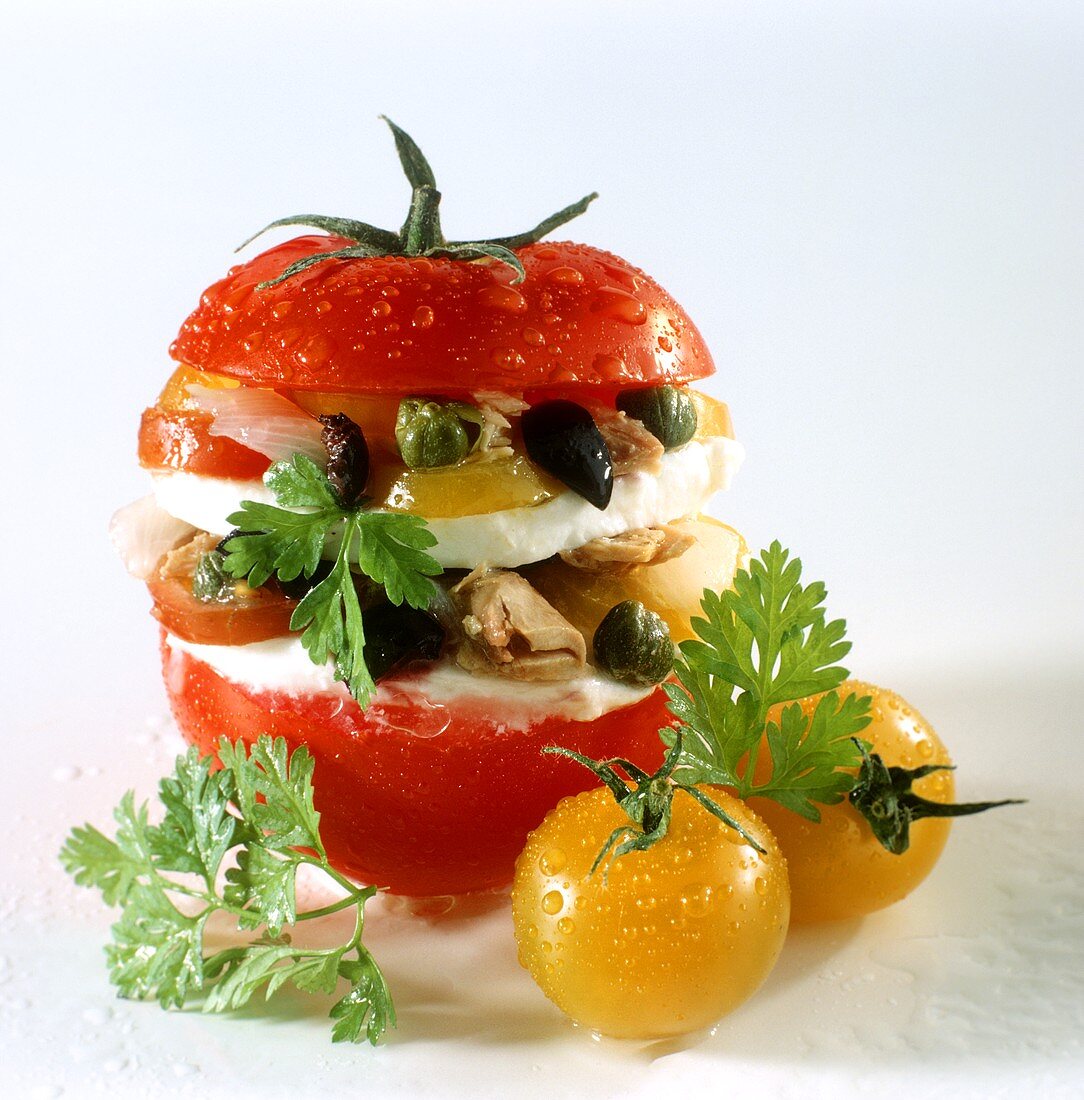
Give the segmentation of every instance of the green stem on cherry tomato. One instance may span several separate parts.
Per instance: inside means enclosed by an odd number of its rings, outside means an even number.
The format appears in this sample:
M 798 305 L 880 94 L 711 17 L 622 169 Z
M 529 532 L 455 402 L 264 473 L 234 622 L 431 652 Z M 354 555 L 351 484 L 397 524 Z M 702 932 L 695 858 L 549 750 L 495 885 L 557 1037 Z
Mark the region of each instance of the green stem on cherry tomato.
M 968 803 L 941 803 L 925 799 L 913 792 L 911 787 L 914 782 L 938 771 L 954 770 L 952 765 L 925 765 L 912 769 L 896 766 L 886 766 L 878 753 L 870 754 L 863 743 L 854 739 L 862 756 L 862 763 L 854 786 L 849 795 L 851 803 L 866 820 L 878 841 L 893 854 L 901 854 L 909 848 L 911 823 L 926 817 L 954 817 L 975 814 L 1000 806 L 1021 803 L 1026 800 L 1016 799 Z
M 761 855 L 765 851 L 750 834 L 707 795 L 693 786 L 678 782 L 672 778 L 681 758 L 682 734 L 679 727 L 673 744 L 667 752 L 662 765 L 654 775 L 649 775 L 628 760 L 618 758 L 596 761 L 577 752 L 560 746 L 547 746 L 542 752 L 568 757 L 586 767 L 610 789 L 619 805 L 629 817 L 629 823 L 620 826 L 612 832 L 598 854 L 590 870 L 591 875 L 601 865 L 605 865 L 604 880 L 611 861 L 634 851 L 646 851 L 666 835 L 670 822 L 675 791 L 682 791 L 694 798 L 703 808 L 733 829 Z M 616 770 L 620 768 L 636 784 L 633 788 Z

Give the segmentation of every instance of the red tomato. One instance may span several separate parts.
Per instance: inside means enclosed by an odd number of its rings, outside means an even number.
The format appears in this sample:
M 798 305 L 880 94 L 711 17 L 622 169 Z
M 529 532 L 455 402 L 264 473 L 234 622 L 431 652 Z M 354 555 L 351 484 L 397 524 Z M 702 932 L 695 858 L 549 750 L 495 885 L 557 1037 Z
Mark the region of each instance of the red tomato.
M 715 366 L 699 332 L 677 302 L 652 279 L 621 258 L 587 245 L 543 242 L 517 250 L 526 272 L 525 282 L 512 286 L 513 270 L 503 264 L 404 256 L 330 260 L 313 266 L 275 286 L 256 289 L 300 258 L 345 247 L 353 243 L 336 236 L 306 235 L 278 245 L 236 268 L 206 291 L 170 350 L 178 362 L 253 384 L 341 392 L 463 394 L 487 390 L 519 394 L 589 391 L 601 398 L 621 386 L 686 382 L 712 374 Z
M 232 598 L 227 602 L 201 601 L 192 594 L 191 576 L 152 577 L 146 582 L 153 601 L 152 614 L 165 628 L 178 637 L 197 644 L 241 645 L 289 634 L 289 621 L 298 601 L 288 599 L 273 581 L 258 589 L 247 588 L 245 595 Z
M 210 435 L 211 418 L 203 414 L 167 410 L 156 406 L 144 410 L 139 431 L 138 458 L 144 468 L 174 470 L 210 476 L 244 479 L 259 479 L 271 464 L 268 458 L 228 438 Z
M 339 696 L 254 692 L 222 678 L 204 663 L 162 645 L 165 681 L 173 713 L 186 739 L 208 753 L 214 753 L 220 735 L 252 742 L 262 733 L 285 737 L 291 750 L 304 743 L 315 758 L 315 796 L 328 856 L 340 871 L 362 881 L 388 887 L 392 892 L 416 896 L 459 894 L 507 885 L 528 834 L 562 798 L 597 785 L 589 772 L 573 762 L 540 752 L 545 745 L 560 744 L 599 759 L 621 754 L 653 772 L 663 757 L 657 729 L 672 722 L 661 689 L 638 703 L 585 723 L 550 717 L 522 732 L 502 726 L 500 715 L 469 704 L 436 707 L 419 704 L 407 678 L 398 681 L 404 692 L 390 705 L 375 703 L 366 711 Z

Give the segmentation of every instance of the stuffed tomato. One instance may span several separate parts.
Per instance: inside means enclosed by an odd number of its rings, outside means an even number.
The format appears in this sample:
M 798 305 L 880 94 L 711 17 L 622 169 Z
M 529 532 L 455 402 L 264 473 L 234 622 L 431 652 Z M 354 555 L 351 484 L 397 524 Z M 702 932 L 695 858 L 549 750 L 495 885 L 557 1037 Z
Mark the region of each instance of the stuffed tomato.
M 132 572 L 148 584 L 161 634 L 165 681 L 175 719 L 186 738 L 212 754 L 220 739 L 274 734 L 313 753 L 317 807 L 330 858 L 346 874 L 408 895 L 456 894 L 506 885 L 527 834 L 561 798 L 584 788 L 591 776 L 540 749 L 556 743 L 594 757 L 623 756 L 652 772 L 662 758 L 658 730 L 671 721 L 660 688 L 705 588 L 727 588 L 746 551 L 739 534 L 700 512 L 714 492 L 727 487 L 742 458 L 725 405 L 690 387 L 713 371 L 710 355 L 683 309 L 649 277 L 616 256 L 584 245 L 539 243 L 539 235 L 584 209 L 587 199 L 518 237 L 451 243 L 442 234 L 429 167 L 405 133 L 394 131 L 414 192 L 409 220 L 398 234 L 342 218 L 282 219 L 328 231 L 287 240 L 234 269 L 206 291 L 171 349 L 176 368 L 139 427 L 139 459 L 152 478 L 152 494 L 118 513 L 113 534 Z

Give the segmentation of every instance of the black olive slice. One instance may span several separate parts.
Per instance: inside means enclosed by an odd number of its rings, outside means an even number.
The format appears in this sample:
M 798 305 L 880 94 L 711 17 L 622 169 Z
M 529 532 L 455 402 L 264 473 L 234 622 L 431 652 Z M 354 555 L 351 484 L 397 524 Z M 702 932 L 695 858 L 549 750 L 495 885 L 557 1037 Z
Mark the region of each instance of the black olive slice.
M 529 408 L 522 416 L 521 427 L 528 455 L 531 460 L 600 510 L 605 509 L 610 502 L 613 486 L 613 472 L 609 448 L 588 410 L 573 402 L 565 400 L 553 400 Z
M 318 419 L 323 426 L 322 439 L 328 458 L 326 469 L 327 477 L 345 508 L 354 508 L 363 494 L 370 474 L 370 457 L 366 441 L 360 427 L 343 413 L 319 415 Z
M 439 657 L 444 642 L 444 630 L 434 619 L 425 613 L 405 605 L 397 607 L 387 601 L 363 611 L 362 616 L 365 636 L 364 661 L 374 681 L 378 681 L 411 659 L 431 661 Z

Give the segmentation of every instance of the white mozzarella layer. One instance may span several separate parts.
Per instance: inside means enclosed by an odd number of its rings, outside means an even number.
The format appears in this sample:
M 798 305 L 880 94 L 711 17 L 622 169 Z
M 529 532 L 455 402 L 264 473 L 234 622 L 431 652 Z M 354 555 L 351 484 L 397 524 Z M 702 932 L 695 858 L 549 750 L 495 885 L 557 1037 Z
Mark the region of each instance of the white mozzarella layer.
M 418 674 L 381 681 L 370 706 L 391 705 L 407 694 L 411 704 L 427 709 L 455 704 L 474 704 L 511 729 L 523 729 L 549 716 L 579 721 L 593 721 L 610 711 L 635 704 L 655 689 L 626 686 L 589 669 L 574 679 L 555 683 L 513 681 L 499 676 L 468 673 L 447 658 Z M 332 694 L 346 698 L 346 687 L 334 679 L 332 665 L 314 665 L 296 635 L 236 646 L 194 644 L 167 633 L 166 642 L 172 651 L 185 653 L 205 663 L 224 678 L 256 692 L 280 692 L 297 695 Z
M 663 456 L 660 474 L 635 472 L 615 478 L 610 506 L 601 511 L 570 490 L 541 505 L 459 517 L 427 520 L 428 527 L 438 541 L 430 552 L 443 567 L 472 569 L 483 562 L 496 567 L 514 567 L 547 558 L 560 551 L 574 549 L 595 538 L 620 534 L 630 529 L 661 524 L 699 511 L 716 491 L 728 488 L 744 457 L 744 448 L 736 440 L 721 436 L 689 443 Z M 270 490 L 259 481 L 216 478 L 181 472 L 154 474 L 154 493 L 160 507 L 170 515 L 211 533 L 224 534 L 231 528 L 226 517 L 238 509 L 242 500 L 275 503 Z

